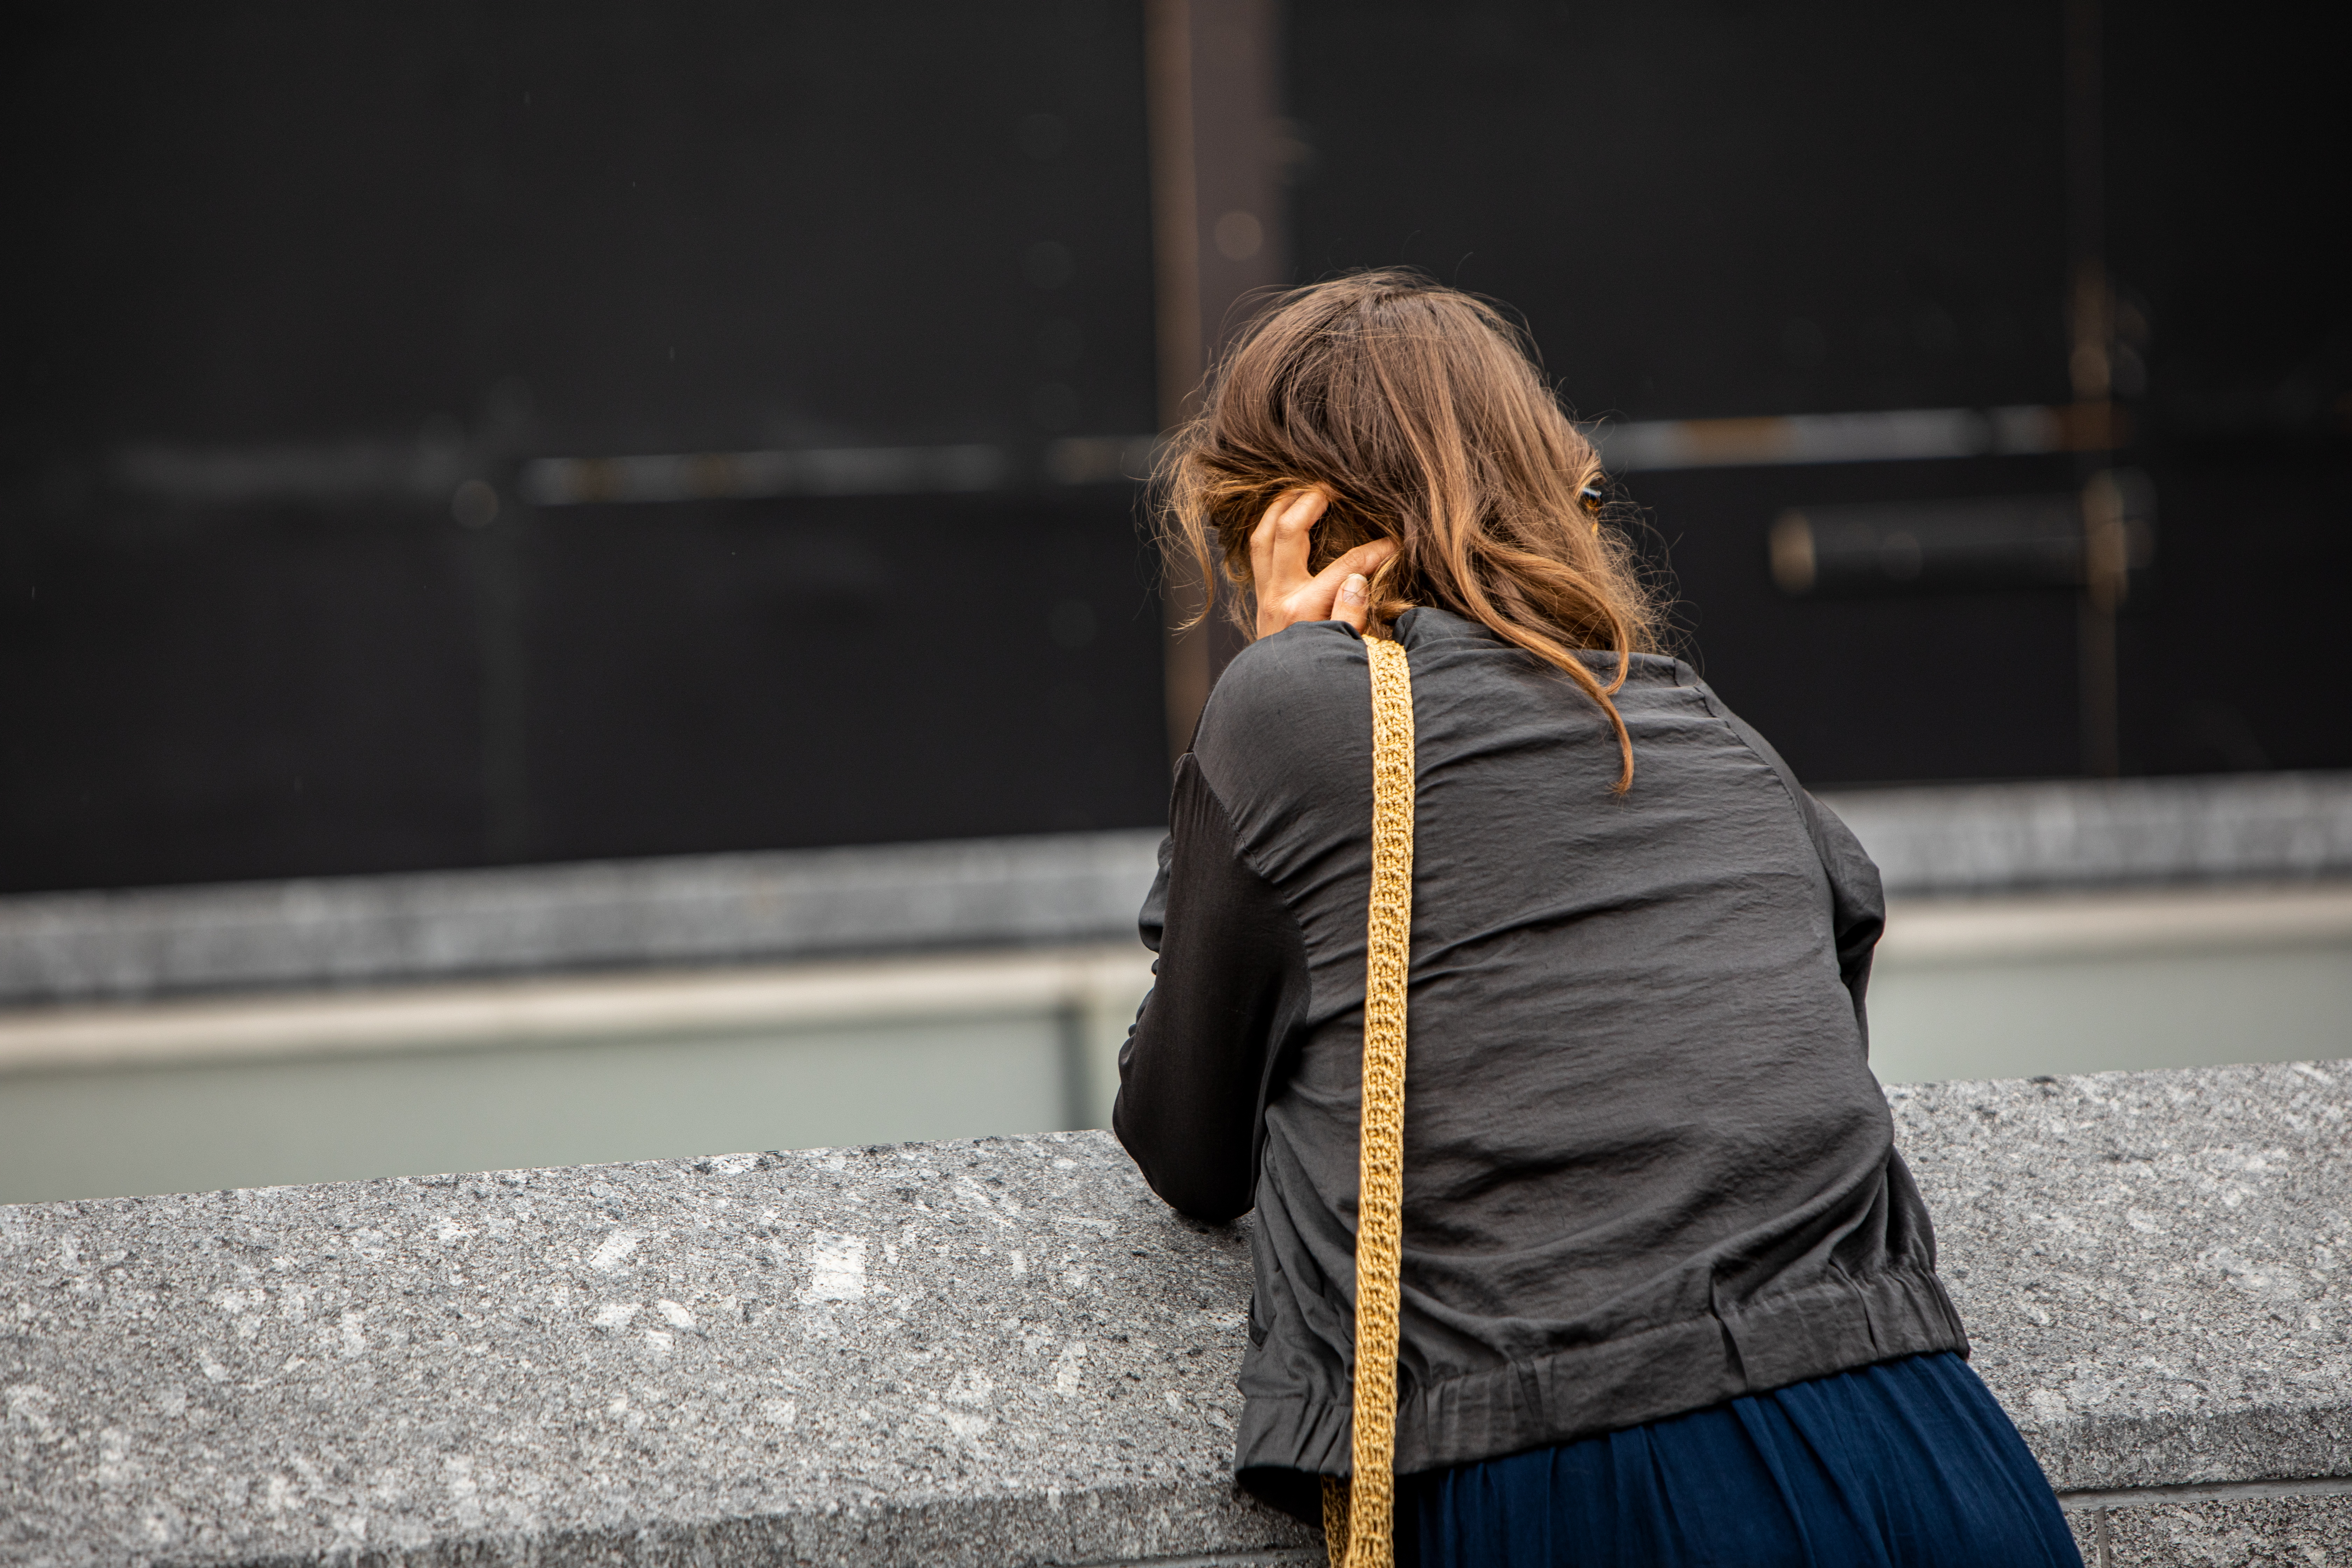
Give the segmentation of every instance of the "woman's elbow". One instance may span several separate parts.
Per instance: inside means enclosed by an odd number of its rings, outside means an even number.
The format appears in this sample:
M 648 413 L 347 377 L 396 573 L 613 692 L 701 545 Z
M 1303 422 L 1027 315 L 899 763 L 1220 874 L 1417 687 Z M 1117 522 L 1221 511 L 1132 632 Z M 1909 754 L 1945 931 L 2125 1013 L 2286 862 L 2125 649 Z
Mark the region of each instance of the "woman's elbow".
M 1230 1223 L 1253 1206 L 1249 1183 L 1213 1167 L 1223 1162 L 1203 1162 L 1197 1148 L 1181 1151 L 1158 1148 L 1128 1116 L 1124 1096 L 1114 1107 L 1113 1131 L 1154 1193 L 1183 1216 L 1202 1224 L 1222 1225 Z
M 1249 1193 L 1233 1185 L 1186 1180 L 1180 1177 L 1156 1179 L 1148 1168 L 1143 1173 L 1155 1193 L 1181 1215 L 1199 1224 L 1223 1226 L 1236 1220 L 1252 1206 Z

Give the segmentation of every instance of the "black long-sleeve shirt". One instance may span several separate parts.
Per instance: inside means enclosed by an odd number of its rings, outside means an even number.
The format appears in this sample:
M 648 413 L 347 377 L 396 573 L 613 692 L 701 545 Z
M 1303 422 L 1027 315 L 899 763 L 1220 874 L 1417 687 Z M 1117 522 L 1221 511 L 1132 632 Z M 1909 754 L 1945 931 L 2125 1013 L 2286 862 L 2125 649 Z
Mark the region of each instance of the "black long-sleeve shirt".
M 1417 731 L 1416 858 L 1409 1015 L 1398 1468 L 1411 1473 L 1573 1439 L 1900 1355 L 1967 1347 L 1959 1322 L 1934 1274 L 1931 1231 L 1866 1059 L 1863 994 L 1883 911 L 1876 870 L 1843 825 L 1800 789 L 1778 757 L 1678 661 L 1639 655 L 1619 699 L 1639 766 L 1630 795 L 1611 794 L 1618 751 L 1603 715 L 1570 680 L 1458 616 L 1422 607 L 1399 623 L 1413 674 Z M 1361 1021 L 1371 812 L 1369 674 L 1361 643 L 1341 623 L 1297 626 L 1246 650 L 1223 677 L 1175 780 L 1169 844 L 1141 924 L 1159 977 L 1123 1052 L 1115 1128 L 1158 1193 L 1193 1217 L 1223 1222 L 1254 1206 L 1256 1275 L 1236 1468 L 1278 1501 L 1305 1501 L 1304 1476 L 1347 1473 Z

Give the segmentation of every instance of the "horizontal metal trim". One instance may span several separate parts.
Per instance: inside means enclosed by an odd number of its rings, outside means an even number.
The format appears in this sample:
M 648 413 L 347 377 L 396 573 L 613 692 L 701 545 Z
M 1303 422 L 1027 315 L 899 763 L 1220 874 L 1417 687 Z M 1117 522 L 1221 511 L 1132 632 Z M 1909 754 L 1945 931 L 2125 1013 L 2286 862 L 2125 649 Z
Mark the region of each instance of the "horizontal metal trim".
M 2109 443 L 2084 439 L 2085 420 L 2074 410 L 2022 405 L 1991 409 L 1928 409 L 1744 418 L 1601 423 L 1587 429 L 1609 468 L 1622 472 L 1708 467 L 1907 460 L 2091 449 Z M 1017 477 L 1022 468 L 1006 449 L 975 446 L 533 459 L 522 468 L 523 498 L 542 506 L 814 494 L 862 494 L 992 489 Z M 1064 484 L 1143 479 L 1150 470 L 1159 438 L 1140 436 L 1066 438 L 1045 448 L 1045 476 Z
M 615 502 L 667 502 L 708 499 L 761 499 L 796 495 L 832 496 L 973 492 L 1000 489 L 1015 471 L 1013 458 L 1005 449 L 987 444 L 940 447 L 774 450 L 603 458 L 541 458 L 524 463 L 517 486 L 524 500 L 543 507 Z
M 1947 408 L 1642 422 L 1604 422 L 1587 427 L 1607 468 L 1615 472 L 1725 467 L 1915 460 L 2110 449 L 2121 443 L 2121 415 L 2107 404 L 2070 406 L 2012 405 L 1986 408 Z
M 989 491 L 1034 483 L 1073 485 L 1138 481 L 1149 476 L 1160 437 L 1137 434 L 1063 437 L 1036 447 L 987 442 L 575 456 L 546 455 L 523 458 L 514 475 L 520 498 L 542 507 L 804 496 L 857 496 Z M 1603 421 L 1586 427 L 1610 470 L 1620 472 L 1717 467 L 1908 460 L 2106 449 L 2119 443 L 2121 417 L 2107 405 L 1895 410 L 1686 420 Z M 182 505 L 217 506 L 278 501 L 338 502 L 374 499 L 449 500 L 462 484 L 499 479 L 513 457 L 464 444 L 356 439 L 308 446 L 187 447 L 157 443 L 124 448 L 112 456 L 108 476 L 118 489 Z
M 2305 1479 L 2212 1482 L 2162 1486 L 2062 1491 L 2056 1494 L 2062 1508 L 2071 1511 L 2088 1511 L 2114 1508 L 2152 1507 L 2184 1502 L 2352 1495 L 2352 1477 L 2328 1477 Z

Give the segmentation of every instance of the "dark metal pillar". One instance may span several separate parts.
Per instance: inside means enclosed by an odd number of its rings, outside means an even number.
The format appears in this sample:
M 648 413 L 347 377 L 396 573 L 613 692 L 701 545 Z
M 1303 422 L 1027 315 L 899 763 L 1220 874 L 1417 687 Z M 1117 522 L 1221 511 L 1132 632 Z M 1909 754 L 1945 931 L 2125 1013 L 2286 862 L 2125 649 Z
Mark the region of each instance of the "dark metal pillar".
M 2103 45 L 2099 0 L 2070 0 L 2066 9 L 2066 134 L 2070 278 L 2069 370 L 2073 396 L 2071 442 L 2082 454 L 2078 476 L 2083 482 L 2084 583 L 2078 615 L 2079 728 L 2083 772 L 2093 777 L 2115 777 L 2120 766 L 2116 614 L 2124 595 L 2127 568 L 2122 501 L 2110 470 L 2113 448 L 2123 440 L 2112 392 L 2113 289 L 2105 258 Z
M 1160 414 L 1171 429 L 1197 412 L 1203 378 L 1249 312 L 1251 296 L 1288 280 L 1285 157 L 1288 142 L 1280 115 L 1279 12 L 1276 0 L 1148 0 L 1146 37 L 1157 273 Z M 1242 645 L 1240 635 L 1219 618 L 1178 630 L 1201 614 L 1205 590 L 1194 573 L 1171 563 L 1161 595 L 1168 633 L 1165 689 L 1171 756 L 1184 751 L 1215 675 Z

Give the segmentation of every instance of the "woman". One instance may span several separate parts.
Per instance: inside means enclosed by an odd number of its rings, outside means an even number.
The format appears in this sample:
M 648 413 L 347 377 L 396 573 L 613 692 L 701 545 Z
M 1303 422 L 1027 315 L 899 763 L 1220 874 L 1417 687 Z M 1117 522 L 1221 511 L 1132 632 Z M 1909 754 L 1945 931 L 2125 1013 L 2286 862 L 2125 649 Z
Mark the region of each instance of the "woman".
M 1409 274 L 1376 271 L 1298 290 L 1263 318 L 1229 358 L 1204 413 L 1175 440 L 1165 470 L 1173 544 L 1253 592 L 1257 640 L 1225 671 L 1178 767 L 1160 878 L 1141 919 L 1159 979 L 1122 1053 L 1116 1130 L 1158 1194 L 1203 1222 L 1258 1215 L 1236 1471 L 1244 1485 L 1307 1520 L 1319 1517 L 1321 1479 L 1349 1470 L 1358 1149 L 1372 789 L 1366 637 L 1392 637 L 1408 655 L 1417 729 L 1397 1426 L 1398 1556 L 1433 1564 L 2080 1564 L 2051 1490 L 2015 1431 L 1965 1363 L 1966 1335 L 1935 1273 L 1930 1227 L 1867 1061 L 1863 995 L 1883 910 L 1877 873 L 1857 842 L 1684 664 L 1652 652 L 1658 618 L 1624 541 L 1600 519 L 1601 466 L 1494 309 Z

